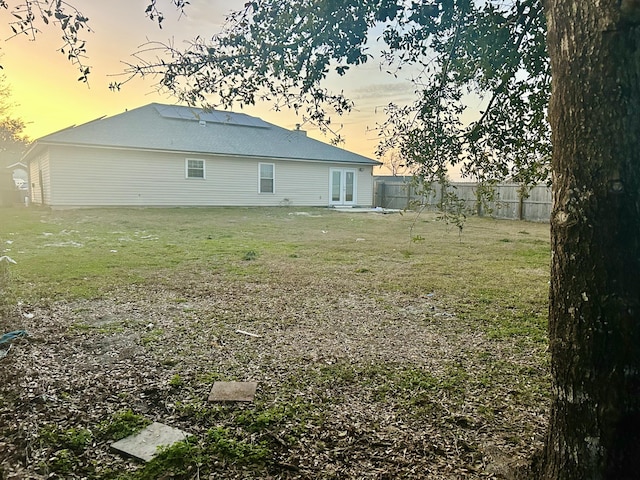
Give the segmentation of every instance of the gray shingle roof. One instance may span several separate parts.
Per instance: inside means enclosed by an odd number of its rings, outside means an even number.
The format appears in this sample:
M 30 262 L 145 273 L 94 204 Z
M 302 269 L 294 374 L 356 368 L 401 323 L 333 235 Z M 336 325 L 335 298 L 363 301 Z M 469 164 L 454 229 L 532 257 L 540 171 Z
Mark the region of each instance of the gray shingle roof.
M 56 144 L 111 147 L 239 156 L 248 156 L 277 159 L 289 159 L 377 165 L 379 162 L 349 151 L 307 137 L 304 132 L 287 130 L 246 114 L 222 111 L 206 112 L 197 108 L 152 103 L 111 117 L 102 118 L 48 135 L 37 140 L 38 144 Z

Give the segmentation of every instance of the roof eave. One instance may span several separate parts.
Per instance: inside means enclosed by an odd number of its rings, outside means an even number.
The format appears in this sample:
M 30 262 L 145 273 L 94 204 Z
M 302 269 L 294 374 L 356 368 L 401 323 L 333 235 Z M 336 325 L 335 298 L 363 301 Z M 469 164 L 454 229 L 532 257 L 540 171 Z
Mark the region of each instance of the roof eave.
M 352 164 L 371 166 L 383 165 L 381 162 L 364 157 L 360 160 L 309 158 L 272 156 L 249 154 L 248 155 L 220 152 L 174 149 L 158 149 L 124 145 L 114 145 L 86 144 L 74 142 L 44 141 L 38 141 L 35 142 L 31 148 L 22 156 L 24 161 L 37 146 L 67 146 L 87 148 L 98 148 L 120 150 L 135 150 L 142 151 L 171 153 L 220 156 L 225 156 L 239 158 L 250 158 L 265 159 L 287 161 L 314 162 Z

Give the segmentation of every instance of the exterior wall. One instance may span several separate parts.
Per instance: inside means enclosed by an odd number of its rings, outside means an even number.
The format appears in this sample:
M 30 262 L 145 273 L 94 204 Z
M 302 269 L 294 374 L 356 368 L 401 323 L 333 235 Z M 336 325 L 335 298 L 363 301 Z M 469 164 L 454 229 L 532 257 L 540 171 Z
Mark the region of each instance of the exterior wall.
M 369 207 L 373 206 L 374 187 L 373 166 L 368 166 L 364 165 L 362 166 L 356 166 L 357 174 L 357 198 L 356 205 L 362 207 Z
M 275 206 L 282 205 L 305 206 L 325 206 L 329 204 L 329 168 L 341 165 L 318 162 L 306 162 L 279 160 L 273 161 L 263 159 L 109 149 L 54 146 L 50 147 L 50 160 L 52 171 L 51 200 L 49 204 L 54 207 L 105 206 Z M 372 167 L 366 166 L 358 175 L 358 205 L 370 206 L 373 198 L 373 186 Z M 259 193 L 258 163 L 273 163 L 275 167 L 275 193 Z M 185 163 L 186 158 L 205 160 L 205 179 L 186 178 Z
M 29 163 L 29 172 L 28 170 L 30 199 L 32 203 L 39 204 L 51 205 L 52 201 L 51 194 L 51 186 L 50 163 L 49 152 L 47 151 L 39 155 Z

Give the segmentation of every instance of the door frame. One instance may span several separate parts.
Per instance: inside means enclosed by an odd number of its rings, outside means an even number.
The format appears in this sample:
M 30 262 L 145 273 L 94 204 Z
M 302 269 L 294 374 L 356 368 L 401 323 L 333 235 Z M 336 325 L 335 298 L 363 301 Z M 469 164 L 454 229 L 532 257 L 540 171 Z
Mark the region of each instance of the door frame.
M 357 195 L 357 169 L 353 168 L 331 167 L 329 173 L 329 205 L 334 206 L 351 206 L 356 205 Z M 351 194 L 352 198 L 349 202 L 347 199 L 347 184 L 346 180 L 348 172 L 353 175 L 353 182 Z M 334 174 L 339 171 L 339 199 L 334 199 Z

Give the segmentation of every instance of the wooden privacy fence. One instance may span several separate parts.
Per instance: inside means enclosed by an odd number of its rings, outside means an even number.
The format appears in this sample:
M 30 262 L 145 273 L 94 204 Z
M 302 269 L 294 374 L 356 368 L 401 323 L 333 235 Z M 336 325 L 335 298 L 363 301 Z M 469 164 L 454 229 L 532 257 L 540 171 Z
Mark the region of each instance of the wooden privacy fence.
M 528 188 L 523 196 L 523 190 L 521 185 L 508 183 L 495 185 L 492 201 L 479 202 L 479 186 L 473 183 L 455 182 L 450 184 L 449 191 L 454 192 L 457 197 L 464 202 L 467 211 L 481 216 L 488 216 L 507 219 L 516 219 L 539 222 L 549 221 L 551 209 L 551 188 L 545 185 L 539 185 Z M 430 190 L 424 194 L 412 182 L 412 177 L 391 177 L 379 176 L 375 177 L 374 200 L 374 206 L 391 209 L 414 209 L 419 205 L 425 205 L 429 208 L 435 209 L 443 197 L 442 186 L 435 183 Z

